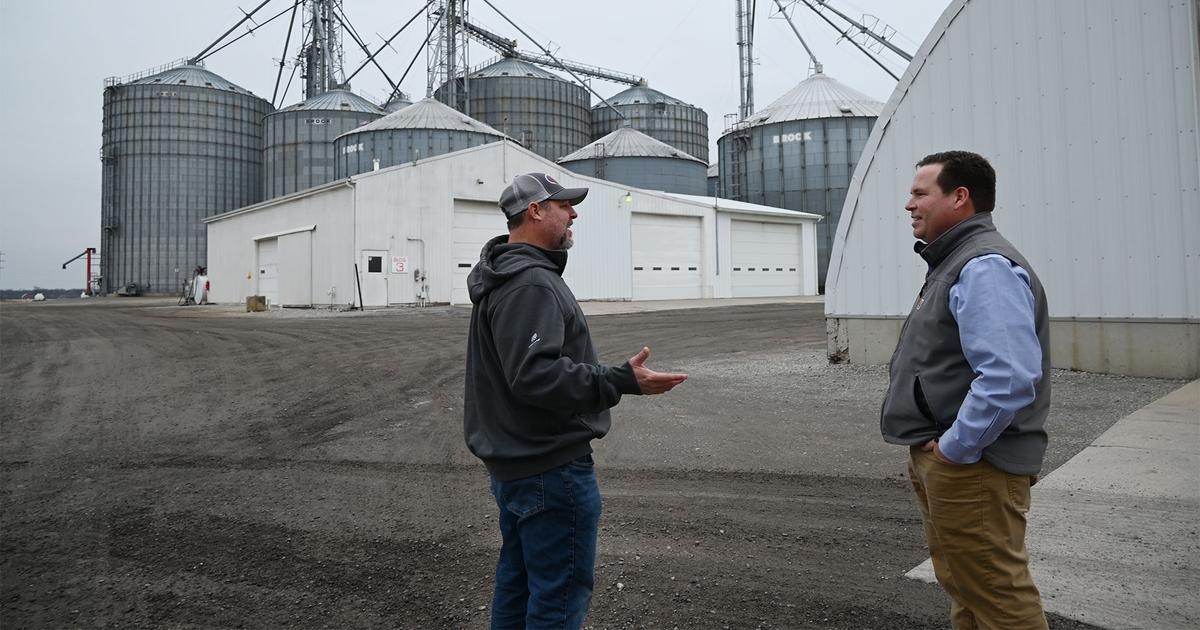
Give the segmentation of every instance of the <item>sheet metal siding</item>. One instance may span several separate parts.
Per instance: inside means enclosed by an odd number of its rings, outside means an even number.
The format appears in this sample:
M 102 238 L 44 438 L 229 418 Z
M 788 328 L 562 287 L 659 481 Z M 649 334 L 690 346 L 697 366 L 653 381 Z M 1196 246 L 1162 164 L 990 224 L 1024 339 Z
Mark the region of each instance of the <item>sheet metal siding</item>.
M 1046 286 L 1053 318 L 1200 318 L 1200 153 L 1197 136 L 1197 12 L 1194 0 L 1143 2 L 1077 0 L 1052 3 L 1023 0 L 1008 2 L 955 2 L 928 38 L 881 117 L 860 170 L 861 189 L 846 202 L 848 219 L 840 226 L 826 310 L 830 315 L 905 315 L 921 282 L 925 267 L 911 250 L 911 228 L 904 207 L 916 161 L 925 154 L 951 148 L 971 149 L 990 158 L 998 173 L 996 225 L 1026 256 Z
M 375 170 L 374 160 L 378 157 L 380 169 L 425 159 L 500 140 L 498 136 L 472 131 L 437 129 L 376 129 L 347 134 L 337 138 L 334 143 L 335 163 L 335 179 L 369 172 Z
M 297 110 L 293 111 L 280 111 L 267 115 L 264 121 L 265 141 L 264 159 L 265 179 L 264 199 L 267 200 L 337 180 L 335 138 L 382 117 L 381 113 L 331 110 Z
M 577 208 L 579 215 L 574 224 L 575 243 L 564 278 L 579 299 L 627 299 L 632 290 L 626 265 L 612 262 L 628 260 L 628 214 L 599 214 L 616 209 L 625 190 L 604 190 L 589 182 L 582 182 L 574 174 L 509 145 L 499 160 L 500 150 L 472 151 L 439 158 L 362 177 L 356 184 L 359 212 L 357 249 L 379 249 L 409 257 L 410 265 L 416 268 L 422 254 L 420 243 L 408 238 L 423 238 L 431 302 L 448 303 L 451 296 L 454 263 L 452 259 L 453 213 L 455 199 L 493 204 L 513 175 L 526 172 L 545 172 L 554 175 L 565 186 L 592 186 L 587 200 Z M 414 300 L 410 282 L 389 285 L 390 303 L 410 303 Z
M 178 293 L 197 265 L 207 265 L 205 218 L 261 201 L 263 185 L 263 118 L 271 109 L 269 102 L 247 93 L 204 86 L 140 83 L 107 87 L 104 92 L 101 259 L 104 292 L 117 291 L 129 283 L 137 283 L 143 293 Z
M 837 227 L 853 170 L 867 143 L 875 117 L 844 117 L 795 120 L 747 127 L 739 138 L 738 132 L 728 133 L 718 140 L 719 162 L 717 195 L 748 202 L 820 215 L 823 219 L 817 226 L 817 271 L 820 284 L 824 284 Z M 736 174 L 733 168 L 735 158 L 740 172 Z
M 575 173 L 637 188 L 698 195 L 707 195 L 707 168 L 703 163 L 675 158 L 635 157 L 611 157 L 595 159 L 579 160 L 559 163 L 564 167 Z
M 708 116 L 702 109 L 688 105 L 669 103 L 638 103 L 613 105 L 625 118 L 623 119 L 608 106 L 601 103 L 592 108 L 592 141 L 601 138 L 626 124 L 643 133 L 707 162 L 709 157 L 709 139 Z
M 312 252 L 311 231 L 300 231 L 278 237 L 278 304 L 285 307 L 311 307 L 313 303 Z
M 316 225 L 310 233 L 311 263 L 310 275 L 312 304 L 329 305 L 333 288 L 332 305 L 345 306 L 353 299 L 354 268 L 357 258 L 353 248 L 354 236 L 353 189 L 345 185 L 337 185 L 312 194 L 261 204 L 258 208 L 208 223 L 208 268 L 211 286 L 210 301 L 218 303 L 243 303 L 247 295 L 254 295 L 258 276 L 254 238 Z M 285 278 L 293 274 L 284 267 L 278 271 Z M 280 235 L 280 241 L 289 240 L 289 235 Z
M 519 141 L 530 150 L 549 160 L 555 160 L 591 142 L 592 138 L 592 116 L 589 92 L 581 86 L 559 79 L 516 76 L 489 76 L 480 78 L 473 76 L 470 80 L 469 104 L 471 117 L 483 122 Z

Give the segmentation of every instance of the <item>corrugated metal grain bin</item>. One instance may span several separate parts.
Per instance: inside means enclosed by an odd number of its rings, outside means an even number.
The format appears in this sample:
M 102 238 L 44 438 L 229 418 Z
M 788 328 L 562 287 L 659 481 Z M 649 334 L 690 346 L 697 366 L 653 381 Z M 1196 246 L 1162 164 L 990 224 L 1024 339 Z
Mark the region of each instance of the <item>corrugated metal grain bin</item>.
M 584 147 L 558 160 L 559 164 L 575 173 L 643 189 L 695 195 L 705 195 L 708 168 L 705 162 L 630 127 L 623 127 Z
M 399 96 L 387 102 L 384 107 L 389 113 L 393 113 L 412 104 L 412 101 L 408 98 L 404 96 Z
M 613 108 L 601 103 L 594 106 L 592 112 L 592 133 L 594 139 L 599 139 L 624 125 L 628 125 L 645 134 L 706 162 L 709 157 L 709 140 L 708 115 L 701 109 L 643 85 L 629 88 L 607 99 Z
M 385 116 L 389 112 L 346 90 L 333 90 L 313 97 L 303 102 L 277 111 L 266 116 L 264 121 L 265 133 L 264 165 L 266 174 L 264 199 L 271 199 L 326 183 L 335 179 L 335 153 L 334 140 L 339 136 Z
M 336 157 L 336 179 L 427 158 L 500 140 L 503 136 L 500 132 L 431 98 L 427 98 L 339 137 L 334 142 Z
M 718 140 L 720 174 L 717 189 L 722 197 L 820 215 L 824 218 L 818 225 L 818 275 L 820 284 L 824 284 L 837 225 L 853 172 L 883 104 L 818 72 L 747 120 L 734 126 Z
M 590 95 L 587 89 L 527 62 L 511 58 L 506 58 L 469 73 L 469 114 L 514 139 L 530 150 L 549 160 L 555 160 L 583 146 L 592 140 Z
M 263 185 L 263 117 L 272 110 L 269 103 L 198 65 L 182 64 L 145 77 L 106 80 L 102 144 L 102 292 L 115 292 L 135 283 L 141 293 L 161 294 L 178 293 L 197 265 L 206 265 L 207 248 L 204 218 L 262 201 Z

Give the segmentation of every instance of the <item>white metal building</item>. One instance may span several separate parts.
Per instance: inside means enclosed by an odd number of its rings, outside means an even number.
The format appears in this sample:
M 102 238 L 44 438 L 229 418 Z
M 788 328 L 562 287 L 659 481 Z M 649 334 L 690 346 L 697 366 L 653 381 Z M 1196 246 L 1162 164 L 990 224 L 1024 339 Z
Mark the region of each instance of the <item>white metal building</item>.
M 425 302 L 467 304 L 466 278 L 487 239 L 508 232 L 497 200 L 514 175 L 529 172 L 549 172 L 565 185 L 591 188 L 573 228 L 575 243 L 564 278 L 580 300 L 629 300 L 816 295 L 816 215 L 705 197 L 649 191 L 577 175 L 506 140 L 363 174 L 207 219 L 210 302 L 238 303 L 253 295 L 265 295 L 269 304 L 288 307 L 361 304 L 371 307 Z
M 880 116 L 856 170 L 836 236 L 827 284 L 826 310 L 831 359 L 884 364 L 890 359 L 903 320 L 921 286 L 926 265 L 912 250 L 910 218 L 904 208 L 918 159 L 930 153 L 952 149 L 974 150 L 991 160 L 998 174 L 996 226 L 1024 253 L 1044 283 L 1051 309 L 1052 358 L 1055 366 L 1096 372 L 1182 378 L 1200 377 L 1200 178 L 1198 1 L 1194 0 L 1060 0 L 954 0 L 925 40 Z

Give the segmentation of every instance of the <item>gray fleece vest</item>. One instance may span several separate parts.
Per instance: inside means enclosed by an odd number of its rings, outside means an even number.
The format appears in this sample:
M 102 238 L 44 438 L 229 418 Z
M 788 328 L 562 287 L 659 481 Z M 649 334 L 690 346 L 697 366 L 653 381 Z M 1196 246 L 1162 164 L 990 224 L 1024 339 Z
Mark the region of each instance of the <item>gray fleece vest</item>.
M 1011 424 L 982 453 L 982 458 L 999 469 L 1015 474 L 1032 475 L 1040 471 L 1047 443 L 1044 427 L 1050 404 L 1050 366 L 1049 323 L 1047 301 L 1040 281 L 1022 255 L 994 227 L 990 213 L 978 213 L 959 223 L 928 245 L 917 244 L 914 249 L 930 264 L 930 273 L 904 325 L 890 365 L 890 385 L 881 411 L 881 430 L 886 442 L 903 445 L 923 444 L 945 432 L 953 423 L 975 377 L 975 373 L 964 356 L 957 325 L 949 306 L 949 292 L 965 264 L 973 258 L 998 253 L 1029 272 L 1035 303 L 1036 331 L 1041 345 L 1043 378 L 1035 387 L 1035 398 L 1031 404 L 1018 411 Z

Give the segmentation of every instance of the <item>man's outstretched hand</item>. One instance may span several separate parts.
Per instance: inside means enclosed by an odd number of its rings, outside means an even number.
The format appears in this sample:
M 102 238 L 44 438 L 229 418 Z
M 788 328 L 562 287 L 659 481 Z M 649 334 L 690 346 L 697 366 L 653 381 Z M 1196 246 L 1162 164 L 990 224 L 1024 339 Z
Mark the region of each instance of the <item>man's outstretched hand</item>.
M 650 352 L 648 347 L 644 347 L 638 354 L 628 361 L 633 369 L 639 386 L 645 395 L 649 395 L 665 393 L 681 383 L 688 378 L 688 374 L 672 373 L 662 373 L 656 372 L 644 366 L 644 362 L 648 359 Z

